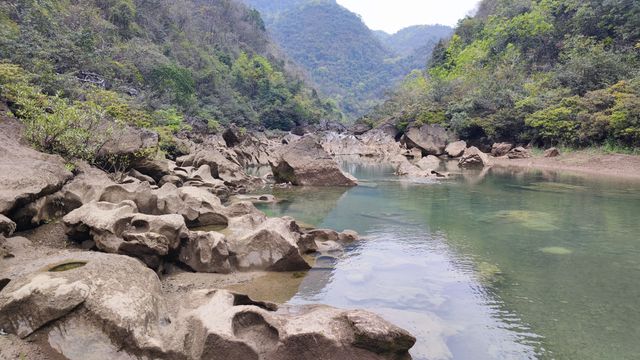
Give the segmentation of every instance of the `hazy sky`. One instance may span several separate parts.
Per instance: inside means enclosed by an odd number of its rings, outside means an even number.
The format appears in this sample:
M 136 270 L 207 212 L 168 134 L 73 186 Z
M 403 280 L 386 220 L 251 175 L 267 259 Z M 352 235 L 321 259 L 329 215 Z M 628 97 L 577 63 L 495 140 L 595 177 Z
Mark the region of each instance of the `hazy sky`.
M 363 21 L 373 30 L 383 30 L 389 33 L 393 33 L 407 26 L 422 24 L 432 24 L 455 25 L 457 21 L 474 10 L 480 0 L 362 0 L 336 0 L 339 4 L 362 16 Z

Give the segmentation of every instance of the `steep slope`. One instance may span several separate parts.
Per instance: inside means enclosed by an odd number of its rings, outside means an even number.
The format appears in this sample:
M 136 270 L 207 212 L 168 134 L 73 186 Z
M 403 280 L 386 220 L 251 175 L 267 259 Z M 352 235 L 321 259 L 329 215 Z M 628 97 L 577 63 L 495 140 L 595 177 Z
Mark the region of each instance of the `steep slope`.
M 415 25 L 403 29 L 393 34 L 389 34 L 383 31 L 376 31 L 375 33 L 382 42 L 386 46 L 399 56 L 406 57 L 410 56 L 415 52 L 429 45 L 433 48 L 441 39 L 447 38 L 452 35 L 453 31 L 452 27 L 441 25 Z
M 557 144 L 584 146 L 607 144 L 614 146 L 639 147 L 640 141 L 640 1 L 613 0 L 605 2 L 568 0 L 507 2 L 499 0 L 484 0 L 475 17 L 462 20 L 450 41 L 441 43 L 436 49 L 426 73 L 413 73 L 388 101 L 368 117 L 374 122 L 393 121 L 401 130 L 410 124 L 440 123 L 459 133 L 465 139 L 484 144 L 504 140 L 522 143 Z
M 8 0 L 0 3 L 0 59 L 19 65 L 35 75 L 32 82 L 49 94 L 60 92 L 72 101 L 87 99 L 91 84 L 139 111 L 139 119 L 128 120 L 137 123 L 167 122 L 159 111 L 175 115 L 169 122 L 185 118 L 192 123 L 217 124 L 234 123 L 240 126 L 261 126 L 287 129 L 296 124 L 338 117 L 336 110 L 285 70 L 287 63 L 270 42 L 259 13 L 231 0 L 187 0 L 178 2 L 166 0 L 50 0 L 32 1 Z

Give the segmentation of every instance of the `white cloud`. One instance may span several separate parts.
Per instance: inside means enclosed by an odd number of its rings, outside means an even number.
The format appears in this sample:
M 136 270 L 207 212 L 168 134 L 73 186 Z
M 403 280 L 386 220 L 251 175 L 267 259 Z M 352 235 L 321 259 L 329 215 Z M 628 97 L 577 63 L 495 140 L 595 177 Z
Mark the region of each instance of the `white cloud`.
M 398 0 L 336 0 L 339 4 L 356 13 L 361 15 L 364 22 L 373 30 L 383 30 L 390 33 L 393 33 L 407 26 L 423 24 L 440 24 L 453 26 L 457 24 L 458 20 L 471 13 L 476 7 L 479 2 L 479 0 Z

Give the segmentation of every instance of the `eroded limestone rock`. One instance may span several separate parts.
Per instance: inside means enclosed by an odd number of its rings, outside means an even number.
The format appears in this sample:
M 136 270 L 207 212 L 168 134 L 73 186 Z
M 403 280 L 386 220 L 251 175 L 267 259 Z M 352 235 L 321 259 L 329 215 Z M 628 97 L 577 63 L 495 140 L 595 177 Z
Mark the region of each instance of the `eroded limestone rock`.
M 216 273 L 227 273 L 231 272 L 231 266 L 229 262 L 229 253 L 225 237 L 221 234 L 216 232 L 191 232 L 187 240 L 186 239 L 180 249 L 179 260 L 197 272 Z
M 152 268 L 158 268 L 161 263 L 161 258 L 178 248 L 182 239 L 188 238 L 188 233 L 183 216 L 174 214 L 168 215 L 150 215 L 138 213 L 135 203 L 129 200 L 125 200 L 118 204 L 103 202 L 93 202 L 71 212 L 63 218 L 68 234 L 72 240 L 81 241 L 92 239 L 100 250 L 110 253 L 130 255 L 139 258 Z

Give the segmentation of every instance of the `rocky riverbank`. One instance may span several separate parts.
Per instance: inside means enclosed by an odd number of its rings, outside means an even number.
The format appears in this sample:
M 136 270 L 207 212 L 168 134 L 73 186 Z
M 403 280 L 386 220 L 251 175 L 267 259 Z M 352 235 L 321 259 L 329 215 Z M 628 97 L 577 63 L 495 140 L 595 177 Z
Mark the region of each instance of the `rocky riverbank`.
M 301 227 L 293 218 L 269 218 L 251 203 L 277 201 L 271 196 L 241 195 L 281 181 L 285 187 L 299 184 L 354 186 L 357 180 L 342 172 L 328 153 L 313 138 L 268 138 L 262 134 L 242 135 L 233 130 L 197 141 L 183 139 L 188 153 L 176 159 L 134 159 L 124 173 L 114 174 L 78 162 L 71 166 L 60 157 L 41 153 L 21 143 L 21 125 L 12 118 L 1 119 L 0 200 L 0 330 L 0 353 L 3 358 L 74 359 L 207 359 L 212 357 L 230 359 L 294 359 L 311 358 L 334 359 L 404 359 L 415 342 L 414 336 L 371 313 L 357 310 L 341 310 L 322 305 L 282 307 L 224 289 L 262 272 L 304 272 L 312 267 L 314 255 L 360 240 L 355 232 Z M 149 141 L 110 144 L 109 151 L 121 154 L 138 152 L 140 146 L 149 147 Z M 275 176 L 260 178 L 245 174 L 246 166 L 271 164 Z M 195 278 L 211 275 L 198 285 Z

